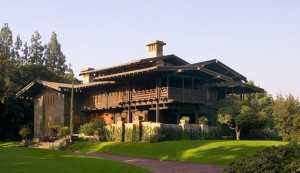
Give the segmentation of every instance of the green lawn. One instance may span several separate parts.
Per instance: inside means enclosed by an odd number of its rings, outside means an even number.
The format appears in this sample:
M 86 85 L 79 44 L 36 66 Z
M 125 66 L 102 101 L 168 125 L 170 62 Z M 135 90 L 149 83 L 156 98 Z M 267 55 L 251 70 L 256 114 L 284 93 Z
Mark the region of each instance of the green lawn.
M 119 162 L 96 158 L 80 156 L 65 152 L 50 150 L 28 148 L 14 147 L 2 147 L 8 145 L 0 142 L 0 172 L 25 173 L 83 173 L 116 172 L 129 172 L 127 173 L 136 172 L 150 172 L 139 167 Z
M 20 142 L 15 141 L 17 142 L 0 142 L 0 147 L 7 147 L 20 146 Z
M 68 149 L 71 151 L 84 151 L 91 152 L 112 153 L 122 155 L 128 155 L 135 156 L 165 160 L 182 161 L 186 162 L 203 163 L 213 164 L 220 165 L 227 165 L 238 158 L 262 149 L 269 146 L 276 145 L 274 146 L 287 144 L 287 142 L 275 141 L 241 141 L 225 140 L 213 141 L 205 140 L 203 141 L 170 141 L 155 143 L 128 143 L 106 142 L 97 143 L 89 142 L 79 142 L 75 144 Z

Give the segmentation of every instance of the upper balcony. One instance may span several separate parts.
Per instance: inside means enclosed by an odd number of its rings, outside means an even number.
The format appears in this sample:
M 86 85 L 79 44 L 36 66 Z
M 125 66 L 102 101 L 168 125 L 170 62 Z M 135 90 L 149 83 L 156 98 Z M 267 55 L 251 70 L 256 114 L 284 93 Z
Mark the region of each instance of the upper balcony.
M 158 95 L 156 88 L 150 89 L 139 90 L 135 90 L 131 91 L 131 104 L 141 103 L 139 105 L 151 104 L 155 104 L 157 101 L 167 103 L 175 102 L 188 103 L 207 104 L 207 94 L 206 87 L 202 86 L 197 89 L 191 89 L 172 87 L 160 87 Z M 122 107 L 129 103 L 129 91 L 124 91 L 122 92 L 114 92 L 103 94 L 97 95 L 93 95 L 88 102 L 85 102 L 83 109 L 85 110 L 102 109 Z

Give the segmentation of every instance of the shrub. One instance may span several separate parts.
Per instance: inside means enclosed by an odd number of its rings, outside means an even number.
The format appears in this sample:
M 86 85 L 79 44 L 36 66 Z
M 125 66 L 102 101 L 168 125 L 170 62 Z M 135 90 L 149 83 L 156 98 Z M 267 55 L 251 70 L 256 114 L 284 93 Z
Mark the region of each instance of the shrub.
M 274 146 L 266 148 L 264 150 L 256 152 L 257 153 L 247 156 L 243 157 L 235 161 L 228 167 L 224 171 L 224 173 L 258 173 L 262 172 L 287 173 L 295 173 L 300 172 L 300 145 L 296 143 L 291 143 L 291 144 L 283 146 L 274 147 Z
M 104 132 L 103 136 L 104 134 L 104 140 L 107 141 L 115 141 L 114 136 L 115 126 L 111 125 L 107 125 L 106 127 L 105 125 Z
M 60 128 L 59 131 L 59 135 L 60 137 L 64 137 L 68 135 L 70 135 L 70 131 L 69 127 L 65 126 L 64 126 Z
M 182 116 L 181 119 L 182 120 L 190 121 L 190 117 L 188 116 Z
M 83 133 L 84 135 L 88 135 L 90 136 L 95 134 L 95 131 L 99 131 L 97 132 L 101 135 L 104 131 L 105 122 L 102 120 L 97 120 L 95 121 L 81 125 L 80 128 L 80 133 Z
M 208 121 L 208 120 L 205 116 L 201 116 L 197 118 L 199 119 L 198 120 L 199 124 L 205 124 L 206 125 Z
M 22 138 L 23 139 L 27 139 L 31 133 L 31 131 L 29 127 L 25 126 L 20 129 L 19 134 Z

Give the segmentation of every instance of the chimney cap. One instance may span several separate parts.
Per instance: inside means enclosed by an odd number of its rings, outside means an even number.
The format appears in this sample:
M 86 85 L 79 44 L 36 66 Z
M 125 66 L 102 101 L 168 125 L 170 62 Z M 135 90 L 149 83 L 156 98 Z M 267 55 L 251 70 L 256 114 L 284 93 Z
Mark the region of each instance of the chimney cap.
M 167 44 L 162 41 L 158 40 L 154 40 L 154 41 L 147 42 L 146 45 L 147 46 L 154 44 L 162 45 L 166 45 Z
M 84 72 L 90 71 L 95 69 L 93 68 L 86 68 L 81 70 L 82 74 Z

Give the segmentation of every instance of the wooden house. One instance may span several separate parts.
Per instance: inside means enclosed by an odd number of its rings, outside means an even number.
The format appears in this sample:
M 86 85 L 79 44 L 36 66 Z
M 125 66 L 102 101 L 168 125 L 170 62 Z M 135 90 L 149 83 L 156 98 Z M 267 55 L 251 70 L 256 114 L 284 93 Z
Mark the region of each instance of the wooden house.
M 259 92 L 264 90 L 260 88 L 246 83 L 247 81 L 246 77 L 240 74 L 224 64 L 217 60 L 212 60 L 191 64 L 180 58 L 175 55 L 163 55 L 163 47 L 165 43 L 161 41 L 155 41 L 147 44 L 149 51 L 149 58 L 142 59 L 134 62 L 106 68 L 98 69 L 89 68 L 81 71 L 80 75 L 84 78 L 82 84 L 74 85 L 74 117 L 73 121 L 75 129 L 78 129 L 81 124 L 97 119 L 102 119 L 108 124 L 115 123 L 117 119 L 121 119 L 127 122 L 132 122 L 132 117 L 138 117 L 144 121 L 150 121 L 171 124 L 177 124 L 181 116 L 190 116 L 192 124 L 196 122 L 198 116 L 206 116 L 209 120 L 209 124 L 213 125 L 216 121 L 216 116 L 210 108 L 217 100 L 229 98 L 232 94 L 239 94 L 242 100 L 244 93 Z M 35 137 L 50 136 L 51 132 L 50 128 L 55 124 L 70 125 L 70 100 L 72 85 L 68 84 L 36 80 L 31 83 L 20 91 L 17 95 L 22 97 L 29 97 L 34 99 L 34 131 Z

